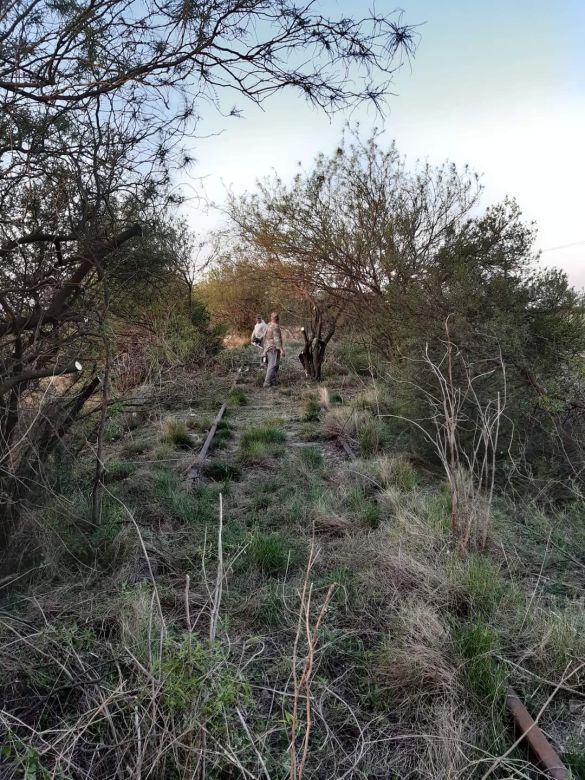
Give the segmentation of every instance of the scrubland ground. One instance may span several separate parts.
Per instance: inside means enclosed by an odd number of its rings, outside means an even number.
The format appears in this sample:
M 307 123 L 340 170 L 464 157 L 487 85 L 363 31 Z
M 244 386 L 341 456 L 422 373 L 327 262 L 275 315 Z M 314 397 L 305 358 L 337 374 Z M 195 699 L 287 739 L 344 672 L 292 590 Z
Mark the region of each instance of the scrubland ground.
M 550 515 L 533 504 L 496 499 L 487 551 L 459 555 L 449 543 L 449 494 L 439 475 L 412 460 L 385 413 L 390 402 L 381 384 L 357 373 L 337 374 L 331 366 L 322 388 L 306 383 L 291 357 L 284 362 L 280 387 L 267 391 L 260 387 L 258 352 L 242 348 L 224 352 L 207 378 L 179 376 L 172 387 L 142 388 L 131 402 L 113 409 L 107 431 L 107 482 L 101 522 L 97 528 L 88 521 L 93 460 L 90 449 L 66 451 L 46 468 L 53 495 L 32 507 L 11 548 L 19 570 L 0 583 L 1 778 L 293 778 L 533 778 L 542 776 L 521 748 L 509 751 L 515 740 L 503 705 L 506 688 L 512 684 L 577 777 L 585 778 L 585 524 L 580 504 Z M 210 457 L 190 485 L 187 473 L 224 398 L 229 402 Z M 356 456 L 351 459 L 339 436 Z

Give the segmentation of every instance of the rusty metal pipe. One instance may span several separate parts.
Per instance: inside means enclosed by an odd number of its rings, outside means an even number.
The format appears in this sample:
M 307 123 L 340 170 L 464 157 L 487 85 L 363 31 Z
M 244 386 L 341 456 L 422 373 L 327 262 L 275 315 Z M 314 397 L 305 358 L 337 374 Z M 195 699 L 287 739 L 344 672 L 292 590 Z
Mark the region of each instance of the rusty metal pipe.
M 506 698 L 506 705 L 511 713 L 520 736 L 526 740 L 532 753 L 538 762 L 547 772 L 549 776 L 555 780 L 569 780 L 569 772 L 559 756 L 529 713 L 513 689 L 509 687 Z

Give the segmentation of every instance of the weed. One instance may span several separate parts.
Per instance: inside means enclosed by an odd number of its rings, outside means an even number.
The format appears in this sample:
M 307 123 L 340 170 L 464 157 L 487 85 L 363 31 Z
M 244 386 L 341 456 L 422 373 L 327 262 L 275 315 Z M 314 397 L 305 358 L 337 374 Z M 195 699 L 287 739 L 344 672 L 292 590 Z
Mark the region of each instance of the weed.
M 216 523 L 218 515 L 218 508 L 217 493 L 210 485 L 199 485 L 191 492 L 187 492 L 179 487 L 176 476 L 169 472 L 164 472 L 155 479 L 154 496 L 162 499 L 175 518 L 185 523 Z
M 330 394 L 330 403 L 333 405 L 341 405 L 343 402 L 343 398 L 340 393 L 336 392 L 334 392 Z

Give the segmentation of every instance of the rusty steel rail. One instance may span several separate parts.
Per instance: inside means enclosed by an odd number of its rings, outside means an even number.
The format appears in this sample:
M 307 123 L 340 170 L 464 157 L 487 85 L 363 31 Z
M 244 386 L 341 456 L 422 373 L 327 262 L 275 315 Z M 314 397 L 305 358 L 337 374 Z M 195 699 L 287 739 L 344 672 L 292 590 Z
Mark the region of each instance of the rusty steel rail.
M 193 482 L 198 475 L 199 469 L 205 460 L 220 422 L 227 408 L 227 400 L 222 405 L 209 430 L 205 441 L 194 462 L 188 467 L 186 476 L 187 488 L 191 487 Z
M 569 780 L 570 774 L 561 759 L 519 698 L 513 689 L 509 687 L 506 698 L 506 705 L 512 716 L 520 738 L 527 743 L 531 752 L 536 760 L 547 773 L 549 777 L 555 780 Z
M 198 475 L 199 469 L 205 460 L 207 456 L 219 424 L 220 423 L 227 408 L 228 400 L 226 399 L 223 403 L 210 428 L 204 443 L 196 458 L 186 471 L 187 475 L 186 480 L 187 484 L 187 488 L 191 487 L 192 483 Z M 229 398 L 229 392 L 235 387 L 237 381 L 237 377 L 233 382 L 228 393 Z
M 350 459 L 351 460 L 356 460 L 356 456 L 346 439 L 343 435 L 337 437 L 337 440 Z

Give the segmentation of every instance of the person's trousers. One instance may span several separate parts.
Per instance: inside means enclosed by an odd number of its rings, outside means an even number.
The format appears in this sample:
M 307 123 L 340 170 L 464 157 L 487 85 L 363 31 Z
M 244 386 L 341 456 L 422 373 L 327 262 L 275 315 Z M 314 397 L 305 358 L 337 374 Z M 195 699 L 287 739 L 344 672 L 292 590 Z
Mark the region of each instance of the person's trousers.
M 278 374 L 280 359 L 280 350 L 275 349 L 271 349 L 266 353 L 267 361 L 267 369 L 264 383 L 264 387 L 269 387 L 275 384 Z

